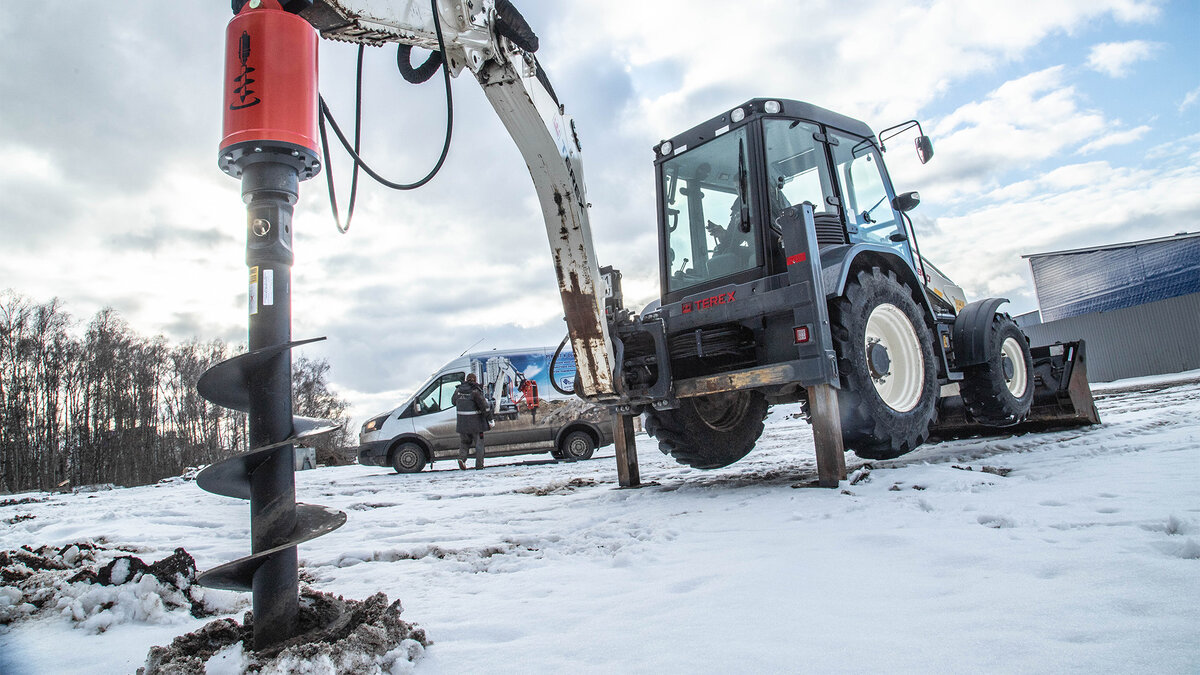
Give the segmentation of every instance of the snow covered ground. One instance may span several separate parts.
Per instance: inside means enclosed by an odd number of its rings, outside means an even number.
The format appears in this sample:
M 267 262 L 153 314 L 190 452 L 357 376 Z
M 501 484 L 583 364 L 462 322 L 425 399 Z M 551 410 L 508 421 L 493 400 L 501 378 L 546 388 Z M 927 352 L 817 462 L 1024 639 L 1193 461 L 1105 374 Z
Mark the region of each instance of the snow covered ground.
M 894 462 L 877 462 L 861 482 L 838 491 L 804 487 L 816 478 L 809 428 L 787 406 L 775 409 L 758 449 L 740 463 L 711 473 L 685 469 L 659 454 L 651 438 L 638 437 L 644 489 L 616 489 L 611 447 L 591 462 L 560 464 L 516 460 L 475 473 L 439 463 L 436 471 L 404 476 L 371 466 L 318 469 L 297 474 L 299 500 L 340 508 L 350 515 L 346 527 L 300 547 L 302 575 L 313 587 L 360 600 L 379 590 L 404 603 L 404 619 L 424 627 L 433 643 L 416 665 L 416 673 L 509 672 L 1200 672 L 1200 374 L 1109 385 L 1097 398 L 1104 424 L 1097 428 L 1000 439 L 964 440 L 927 446 Z M 192 481 L 70 495 L 18 495 L 46 500 L 0 507 L 0 550 L 89 540 L 127 548 L 150 563 L 184 546 L 202 569 L 248 554 L 248 503 L 202 492 Z M 208 622 L 181 611 L 147 611 L 78 624 L 59 612 L 42 612 L 0 634 L 0 673 L 129 673 L 142 663 L 149 649 Z M 240 618 L 249 597 L 209 590 L 208 601 Z M 850 455 L 851 472 L 864 464 Z M 84 627 L 108 625 L 101 634 Z

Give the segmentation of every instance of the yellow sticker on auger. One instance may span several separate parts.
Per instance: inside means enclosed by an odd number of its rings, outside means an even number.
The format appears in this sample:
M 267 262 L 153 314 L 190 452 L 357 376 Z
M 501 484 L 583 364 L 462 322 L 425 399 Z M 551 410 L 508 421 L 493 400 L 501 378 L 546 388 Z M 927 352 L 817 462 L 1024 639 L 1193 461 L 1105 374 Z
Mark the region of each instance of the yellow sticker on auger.
M 258 286 L 259 268 L 256 266 L 249 268 L 249 315 L 257 314 L 258 310 Z

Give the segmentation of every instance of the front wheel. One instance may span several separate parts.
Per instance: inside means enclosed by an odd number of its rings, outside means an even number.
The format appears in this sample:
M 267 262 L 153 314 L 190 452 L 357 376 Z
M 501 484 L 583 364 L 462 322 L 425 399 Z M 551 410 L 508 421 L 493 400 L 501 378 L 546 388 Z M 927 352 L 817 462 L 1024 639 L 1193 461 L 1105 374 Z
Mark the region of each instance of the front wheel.
M 425 466 L 427 461 L 424 449 L 415 443 L 409 442 L 401 444 L 394 450 L 392 458 L 392 466 L 399 473 L 415 473 L 421 471 Z
M 831 331 L 838 360 L 841 387 L 838 393 L 844 445 L 865 459 L 890 459 L 911 451 L 927 440 L 929 426 L 935 418 L 938 389 L 932 333 L 908 286 L 899 281 L 893 272 L 875 268 L 861 271 L 848 283 L 845 294 L 830 304 Z
M 577 430 L 565 435 L 559 453 L 562 459 L 570 462 L 586 460 L 592 457 L 596 449 L 596 444 L 588 432 Z
M 1032 403 L 1034 384 L 1031 379 L 1032 361 L 1027 340 L 1015 323 L 1008 315 L 996 314 L 988 328 L 987 345 L 987 359 L 984 363 L 965 369 L 960 391 L 964 406 L 975 420 L 986 425 L 1001 427 L 1014 425 L 1024 420 L 1028 414 Z
M 768 406 L 764 396 L 756 391 L 738 391 L 683 399 L 678 409 L 666 410 L 645 409 L 644 418 L 645 428 L 648 434 L 658 439 L 660 451 L 673 457 L 680 463 L 699 469 L 712 469 L 724 467 L 739 460 L 749 453 L 762 433 Z

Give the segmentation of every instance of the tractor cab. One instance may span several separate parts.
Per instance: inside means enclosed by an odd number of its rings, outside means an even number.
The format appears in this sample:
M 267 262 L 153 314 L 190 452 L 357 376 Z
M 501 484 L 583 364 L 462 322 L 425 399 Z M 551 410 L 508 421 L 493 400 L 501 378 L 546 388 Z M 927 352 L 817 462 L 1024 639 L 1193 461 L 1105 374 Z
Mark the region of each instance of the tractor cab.
M 813 205 L 817 239 L 823 254 L 828 247 L 865 243 L 892 250 L 914 270 L 920 269 L 913 232 L 902 212 L 916 205 L 915 192 L 896 197 L 872 130 L 864 123 L 807 103 L 777 99 L 755 99 L 664 142 L 655 147 L 663 304 L 670 303 L 706 290 L 784 273 L 787 265 L 777 220 L 784 208 L 806 202 Z
M 677 461 L 698 468 L 718 468 L 739 460 L 755 446 L 769 405 L 801 401 L 823 425 L 836 415 L 839 423 L 816 433 L 840 434 L 843 446 L 865 459 L 891 459 L 917 448 L 935 431 L 1014 426 L 1029 417 L 1035 399 L 1066 413 L 1037 413 L 1042 420 L 1096 421 L 1085 384 L 1077 387 L 1075 344 L 1039 357 L 1036 378 L 1028 341 L 1010 316 L 996 311 L 1005 298 L 985 298 L 967 304 L 960 288 L 922 259 L 907 213 L 920 202 L 916 193 L 896 194 L 882 159 L 884 140 L 918 125 L 914 120 L 876 134 L 864 123 L 804 102 L 755 98 L 656 146 L 661 299 L 636 314 L 623 309 L 618 283 L 606 304 L 619 367 L 613 376 L 627 411 L 643 411 L 645 428 Z M 922 133 L 915 142 L 922 164 L 932 156 L 932 145 Z M 1035 382 L 1047 383 L 1035 398 Z

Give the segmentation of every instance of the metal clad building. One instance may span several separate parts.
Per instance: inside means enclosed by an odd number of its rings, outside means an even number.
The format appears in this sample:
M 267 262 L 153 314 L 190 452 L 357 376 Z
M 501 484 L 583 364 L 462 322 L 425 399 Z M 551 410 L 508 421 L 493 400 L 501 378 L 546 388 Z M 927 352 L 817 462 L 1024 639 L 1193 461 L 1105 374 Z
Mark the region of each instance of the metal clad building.
M 1089 382 L 1106 382 L 1119 379 L 1200 369 L 1200 296 L 1200 292 L 1111 311 L 1091 313 L 1038 325 L 1027 325 L 1022 328 L 1033 345 L 1044 345 L 1081 339 L 1086 341 Z
M 1091 313 L 1130 307 L 1193 293 L 1200 292 L 1200 233 L 1183 233 L 1176 236 L 1097 247 L 1027 255 L 1032 272 L 1043 323 Z

